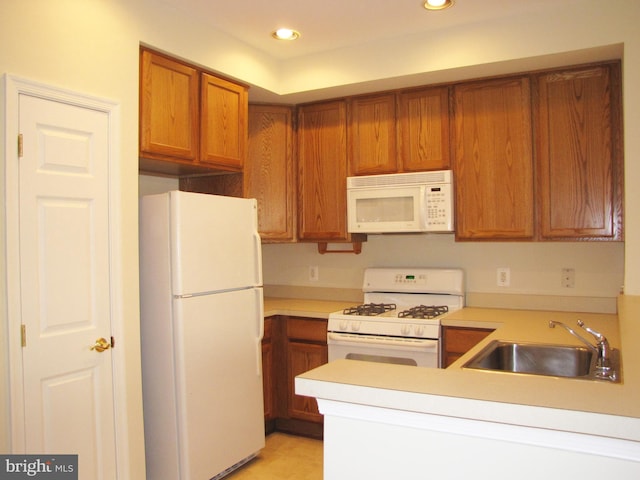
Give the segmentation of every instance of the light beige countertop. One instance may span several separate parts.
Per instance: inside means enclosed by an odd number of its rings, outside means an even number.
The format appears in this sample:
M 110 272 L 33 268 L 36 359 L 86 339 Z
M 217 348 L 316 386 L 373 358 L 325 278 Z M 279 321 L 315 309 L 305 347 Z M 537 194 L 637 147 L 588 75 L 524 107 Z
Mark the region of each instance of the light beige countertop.
M 285 315 L 327 319 L 330 313 L 342 310 L 348 307 L 358 305 L 358 303 L 341 301 L 332 301 L 305 299 L 268 297 L 264 299 L 264 316 L 267 317 L 277 315 Z
M 324 399 L 415 412 L 604 436 L 638 442 L 640 436 L 640 296 L 620 296 L 618 304 L 618 315 L 583 313 L 467 308 L 452 313 L 442 320 L 443 325 L 496 328 L 493 333 L 447 369 L 435 369 L 345 360 L 332 362 L 298 376 L 296 382 L 296 393 Z M 561 321 L 574 328 L 578 319 L 606 336 L 613 347 L 621 350 L 622 381 L 618 383 L 462 369 L 462 365 L 493 339 L 572 345 L 583 345 L 562 328 L 549 329 L 548 320 Z M 283 307 L 283 311 L 305 311 L 316 306 L 299 301 L 290 310 Z M 323 305 L 330 310 L 335 305 Z M 323 309 L 319 314 L 328 313 Z

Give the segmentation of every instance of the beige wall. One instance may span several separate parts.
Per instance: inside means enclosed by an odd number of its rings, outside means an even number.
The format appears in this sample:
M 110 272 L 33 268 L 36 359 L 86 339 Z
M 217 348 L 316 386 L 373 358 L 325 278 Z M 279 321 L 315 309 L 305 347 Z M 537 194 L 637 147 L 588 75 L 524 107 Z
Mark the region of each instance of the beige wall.
M 285 62 L 272 60 L 200 22 L 163 7 L 159 0 L 3 0 L 0 5 L 0 73 L 10 73 L 41 82 L 121 102 L 119 182 L 122 210 L 119 214 L 124 269 L 119 280 L 125 293 L 122 308 L 127 329 L 123 346 L 131 357 L 128 381 L 132 433 L 129 446 L 131 457 L 141 462 L 141 413 L 139 407 L 137 209 L 138 184 L 137 167 L 138 46 L 141 41 L 265 89 L 285 95 L 284 99 L 297 92 L 321 90 L 324 95 L 376 89 L 501 72 L 537 65 L 609 55 L 611 45 L 624 46 L 625 116 L 626 143 L 625 147 L 627 184 L 640 179 L 640 93 L 635 86 L 640 84 L 640 38 L 636 26 L 640 16 L 640 3 L 635 0 L 613 0 L 600 7 L 596 0 L 582 0 L 561 5 L 553 15 L 514 18 L 496 23 L 487 22 L 454 31 L 413 36 L 408 44 L 398 41 L 343 50 Z M 569 256 L 573 265 L 558 265 L 566 259 L 564 246 L 458 246 L 445 239 L 371 239 L 362 257 L 319 257 L 309 245 L 265 246 L 265 281 L 283 282 L 274 267 L 281 259 L 291 265 L 293 277 L 304 283 L 307 263 L 320 265 L 321 282 L 329 280 L 359 288 L 356 274 L 363 261 L 373 264 L 414 261 L 407 255 L 388 257 L 389 245 L 399 252 L 407 241 L 423 262 L 433 263 L 436 258 L 426 253 L 436 242 L 439 263 L 462 263 L 474 273 L 468 276 L 471 288 L 492 289 L 493 266 L 505 256 L 511 263 L 514 288 L 539 289 L 557 276 L 558 267 L 569 266 L 576 268 L 576 284 L 585 279 L 584 293 L 594 290 L 600 270 L 592 271 L 593 262 L 604 270 L 607 295 L 619 286 L 624 261 L 624 280 L 628 293 L 640 294 L 640 189 L 626 188 L 626 245 L 595 245 L 578 247 L 581 253 Z M 0 360 L 0 451 L 10 452 L 6 344 L 2 344 Z M 535 263 L 520 260 L 532 247 L 542 259 L 551 258 L 539 272 Z M 6 339 L 6 314 L 0 316 L 0 338 Z M 131 465 L 131 478 L 139 478 L 140 465 Z M 488 260 L 479 263 L 476 257 L 486 255 L 487 249 L 495 251 Z M 610 257 L 612 267 L 602 267 Z
M 361 254 L 332 254 L 318 255 L 315 244 L 283 245 L 263 245 L 264 284 L 288 286 L 275 290 L 278 296 L 308 294 L 307 287 L 361 289 L 363 269 L 369 266 L 417 266 L 462 268 L 465 272 L 468 305 L 481 306 L 587 311 L 615 313 L 617 296 L 622 285 L 623 277 L 624 245 L 620 243 L 551 243 L 543 242 L 505 243 L 455 242 L 452 234 L 442 235 L 372 235 L 363 246 Z M 575 268 L 575 288 L 562 288 L 561 283 L 561 268 Z M 497 287 L 497 267 L 510 267 L 511 283 L 509 287 Z M 318 266 L 319 281 L 309 281 L 309 266 Z M 333 295 L 332 291 L 328 290 L 319 296 Z

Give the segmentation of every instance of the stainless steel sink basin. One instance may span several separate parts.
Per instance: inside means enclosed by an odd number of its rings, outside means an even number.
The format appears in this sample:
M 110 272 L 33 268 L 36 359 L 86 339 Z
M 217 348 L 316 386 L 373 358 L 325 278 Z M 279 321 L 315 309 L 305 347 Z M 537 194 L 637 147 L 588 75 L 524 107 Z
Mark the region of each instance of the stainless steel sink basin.
M 596 353 L 586 347 L 559 345 L 519 343 L 494 340 L 462 367 L 467 368 L 515 373 L 590 379 L 598 379 L 595 371 Z

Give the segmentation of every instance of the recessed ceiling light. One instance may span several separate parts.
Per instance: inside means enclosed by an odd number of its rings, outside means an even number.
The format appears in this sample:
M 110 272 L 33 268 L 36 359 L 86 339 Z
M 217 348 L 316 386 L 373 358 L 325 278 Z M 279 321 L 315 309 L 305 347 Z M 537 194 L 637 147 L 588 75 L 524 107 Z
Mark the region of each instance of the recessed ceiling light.
M 286 28 L 280 28 L 273 32 L 272 33 L 272 37 L 279 40 L 295 40 L 300 37 L 300 33 L 295 30 L 290 29 Z
M 450 7 L 454 4 L 454 0 L 426 0 L 423 5 L 425 9 L 430 10 L 441 10 Z

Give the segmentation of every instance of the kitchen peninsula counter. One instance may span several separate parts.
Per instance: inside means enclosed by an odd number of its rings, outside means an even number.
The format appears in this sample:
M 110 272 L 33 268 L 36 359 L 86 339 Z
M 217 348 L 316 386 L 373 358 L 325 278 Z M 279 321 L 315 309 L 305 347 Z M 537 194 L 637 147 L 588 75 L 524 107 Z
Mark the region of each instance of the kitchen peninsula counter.
M 466 436 L 484 437 L 488 431 L 493 442 L 504 435 L 503 441 L 570 450 L 600 456 L 608 460 L 621 458 L 640 470 L 640 349 L 636 347 L 640 341 L 640 296 L 619 296 L 618 315 L 606 314 L 467 308 L 451 313 L 442 321 L 443 325 L 495 328 L 495 331 L 447 369 L 433 369 L 346 360 L 334 361 L 296 377 L 296 393 L 317 398 L 321 411 L 325 416 L 325 436 L 329 425 L 336 425 L 346 418 L 366 423 L 370 421 L 379 425 L 411 424 L 414 428 L 429 430 L 442 428 L 446 433 L 458 429 Z M 463 365 L 492 340 L 583 345 L 563 328 L 549 329 L 548 320 L 561 321 L 574 328 L 578 319 L 606 336 L 612 347 L 620 349 L 622 382 L 618 383 L 463 369 Z
M 297 384 L 306 391 L 317 381 L 328 390 L 326 383 L 388 389 L 393 391 L 496 402 L 503 402 L 517 405 L 555 408 L 635 418 L 640 421 L 640 349 L 634 347 L 640 339 L 640 297 L 621 296 L 619 300 L 620 316 L 611 314 L 514 310 L 468 307 L 449 314 L 442 321 L 442 325 L 495 329 L 495 331 L 447 369 L 429 369 L 353 361 L 336 361 L 300 376 Z M 581 342 L 561 328 L 548 329 L 549 320 L 561 321 L 575 329 L 577 319 L 605 335 L 613 347 L 622 350 L 621 368 L 623 377 L 620 383 L 601 382 L 528 375 L 519 375 L 464 369 L 463 365 L 492 340 L 510 340 L 524 342 L 539 342 L 582 346 Z M 265 297 L 265 317 L 276 315 L 288 315 L 318 318 L 327 318 L 329 314 L 358 303 L 349 302 Z M 640 428 L 635 428 L 634 438 L 640 442 Z M 307 396 L 312 393 L 299 391 Z

